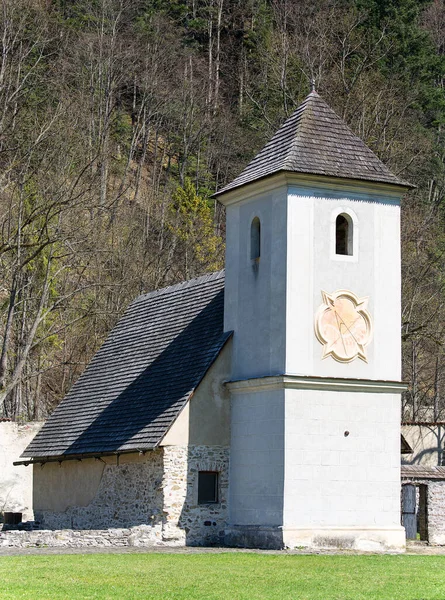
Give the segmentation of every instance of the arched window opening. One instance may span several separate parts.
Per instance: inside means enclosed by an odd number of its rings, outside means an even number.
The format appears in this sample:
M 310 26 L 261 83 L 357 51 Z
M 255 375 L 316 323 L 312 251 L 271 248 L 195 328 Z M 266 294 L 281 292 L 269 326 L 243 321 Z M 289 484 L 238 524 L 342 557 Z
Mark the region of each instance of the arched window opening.
M 339 214 L 336 219 L 336 255 L 353 255 L 353 226 L 352 221 L 349 216 L 344 214 Z
M 261 248 L 261 227 L 259 218 L 255 217 L 252 221 L 251 226 L 251 241 L 250 248 L 251 250 L 250 255 L 252 260 L 257 260 L 260 258 Z

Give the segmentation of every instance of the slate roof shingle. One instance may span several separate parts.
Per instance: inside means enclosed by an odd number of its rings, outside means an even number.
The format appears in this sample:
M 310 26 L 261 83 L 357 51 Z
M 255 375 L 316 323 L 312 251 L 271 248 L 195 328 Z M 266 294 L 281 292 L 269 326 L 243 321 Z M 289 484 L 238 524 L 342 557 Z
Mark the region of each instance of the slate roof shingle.
M 397 185 L 409 188 L 415 187 L 393 174 L 365 144 L 359 137 L 355 136 L 346 124 L 326 103 L 316 92 L 312 91 L 298 108 L 284 123 L 277 132 L 237 178 L 213 195 L 217 197 L 233 189 L 282 171 L 285 171 L 371 181 Z
M 441 466 L 437 466 L 431 467 L 420 465 L 401 465 L 401 477 L 403 480 L 412 479 L 445 479 L 445 467 Z
M 138 297 L 128 308 L 82 375 L 23 453 L 22 457 L 39 458 L 151 449 L 159 443 L 221 350 L 231 333 L 223 333 L 224 272 L 221 271 Z

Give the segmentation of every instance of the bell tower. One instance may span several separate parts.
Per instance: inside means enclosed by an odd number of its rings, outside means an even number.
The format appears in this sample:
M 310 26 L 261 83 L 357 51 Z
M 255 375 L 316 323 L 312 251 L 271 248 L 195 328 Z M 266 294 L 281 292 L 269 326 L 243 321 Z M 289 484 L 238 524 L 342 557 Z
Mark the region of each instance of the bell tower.
M 230 522 L 227 532 L 227 544 L 267 547 L 347 547 L 366 550 L 404 549 L 404 531 L 400 524 L 400 395 L 404 388 L 401 377 L 400 308 L 400 198 L 412 186 L 397 177 L 358 139 L 314 90 L 238 177 L 215 195 L 226 206 L 227 232 L 225 306 L 225 330 L 234 330 L 232 376 L 228 384 L 231 394 Z

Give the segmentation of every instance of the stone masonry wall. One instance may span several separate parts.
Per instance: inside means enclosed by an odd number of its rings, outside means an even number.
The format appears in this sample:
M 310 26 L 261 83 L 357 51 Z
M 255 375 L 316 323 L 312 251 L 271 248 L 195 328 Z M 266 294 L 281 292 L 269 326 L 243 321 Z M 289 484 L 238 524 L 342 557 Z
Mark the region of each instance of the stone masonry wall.
M 0 547 L 20 548 L 39 547 L 66 547 L 70 548 L 97 547 L 141 547 L 152 546 L 154 542 L 159 543 L 154 538 L 152 527 L 142 525 L 137 527 L 100 530 L 68 530 L 6 531 L 0 531 Z
M 428 529 L 429 543 L 435 545 L 445 545 L 445 481 L 435 482 L 430 481 L 428 484 L 428 500 L 427 504 L 428 516 Z
M 220 446 L 167 446 L 152 452 L 147 453 L 143 461 L 105 465 L 97 493 L 91 502 L 85 506 L 68 506 L 66 510 L 35 510 L 42 531 L 25 532 L 9 531 L 0 533 L 0 545 L 21 546 L 40 545 L 83 546 L 93 545 L 110 546 L 163 544 L 176 545 L 209 545 L 222 544 L 227 520 L 229 448 Z M 218 503 L 198 505 L 198 471 L 218 471 Z M 88 462 L 83 467 L 88 470 Z
M 161 535 L 163 514 L 162 509 L 163 495 L 162 490 L 163 468 L 163 450 L 158 450 L 147 453 L 144 462 L 117 464 L 106 464 L 103 473 L 97 493 L 92 502 L 86 506 L 69 506 L 66 511 L 58 512 L 47 510 L 35 510 L 35 518 L 40 524 L 40 528 L 58 530 L 64 529 L 87 530 L 94 530 L 114 528 L 128 528 L 140 525 L 149 525 L 152 532 L 153 540 L 160 539 Z M 85 464 L 85 470 L 89 465 Z
M 165 521 L 163 533 L 163 541 L 192 545 L 207 545 L 222 544 L 228 515 L 227 504 L 228 500 L 229 448 L 221 446 L 165 446 L 164 451 L 164 509 Z M 218 495 L 219 503 L 198 505 L 198 471 L 215 471 L 219 473 L 218 482 L 219 486 Z

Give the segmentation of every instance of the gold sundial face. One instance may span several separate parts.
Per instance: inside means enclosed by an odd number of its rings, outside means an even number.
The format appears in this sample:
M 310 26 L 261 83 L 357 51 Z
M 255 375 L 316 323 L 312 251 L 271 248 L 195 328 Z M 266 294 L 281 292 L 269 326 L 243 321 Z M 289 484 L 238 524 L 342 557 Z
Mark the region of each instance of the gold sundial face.
M 323 303 L 318 309 L 315 320 L 315 332 L 318 339 L 323 346 L 323 358 L 330 356 L 340 362 L 350 362 L 357 358 L 367 362 L 366 347 L 372 339 L 372 323 L 370 314 L 367 310 L 368 298 L 358 298 L 354 293 L 347 290 L 339 290 L 330 294 L 322 290 Z

